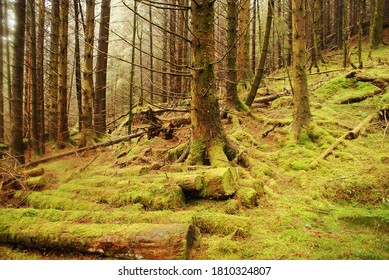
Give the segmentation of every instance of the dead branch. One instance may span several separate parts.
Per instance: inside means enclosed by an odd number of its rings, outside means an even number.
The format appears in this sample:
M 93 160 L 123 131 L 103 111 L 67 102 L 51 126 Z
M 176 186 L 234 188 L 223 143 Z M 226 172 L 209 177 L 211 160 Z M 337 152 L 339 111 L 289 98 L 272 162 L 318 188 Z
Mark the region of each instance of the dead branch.
M 24 164 L 23 167 L 28 168 L 43 163 L 53 160 L 57 159 L 71 155 L 95 149 L 109 146 L 133 139 L 141 136 L 145 133 L 145 129 L 138 132 L 121 138 L 120 138 L 105 142 L 81 148 L 64 153 L 48 157 L 35 161 Z
M 337 146 L 345 140 L 352 140 L 357 138 L 363 130 L 367 129 L 366 128 L 373 119 L 375 115 L 376 114 L 371 114 L 367 117 L 359 124 L 352 130 L 347 132 L 344 134 L 339 138 L 326 150 L 315 160 L 310 164 L 311 169 L 312 168 L 316 168 L 321 160 L 325 159 L 329 154 L 333 153 Z

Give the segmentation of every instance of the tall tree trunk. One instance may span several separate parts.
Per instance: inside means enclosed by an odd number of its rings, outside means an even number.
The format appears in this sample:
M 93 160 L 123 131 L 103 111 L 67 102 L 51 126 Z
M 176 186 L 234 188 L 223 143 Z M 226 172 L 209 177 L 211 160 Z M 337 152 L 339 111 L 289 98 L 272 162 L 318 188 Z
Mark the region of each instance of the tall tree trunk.
M 23 92 L 24 78 L 23 74 L 24 62 L 25 38 L 26 0 L 17 0 L 15 3 L 15 30 L 14 53 L 14 61 L 12 94 L 11 121 L 11 138 L 10 151 L 12 156 L 21 164 L 23 164 L 25 160 L 24 155 L 23 130 Z
M 67 58 L 68 50 L 68 22 L 69 0 L 60 0 L 60 26 L 59 55 L 59 66 L 58 70 L 59 78 L 58 111 L 58 125 L 57 142 L 58 148 L 64 148 L 69 139 L 68 122 L 67 101 L 68 103 L 67 88 L 67 70 L 68 62 Z
M 345 0 L 344 0 L 343 15 L 343 67 L 345 68 L 351 64 L 350 40 L 350 5 L 349 1 Z
M 371 20 L 370 27 L 369 44 L 371 49 L 372 49 L 376 48 L 379 44 L 383 43 L 383 23 L 385 7 L 385 0 L 375 0 Z
M 362 54 L 362 48 L 363 30 L 363 26 L 362 28 L 363 22 L 363 0 L 358 0 L 358 9 L 359 13 L 358 22 L 358 57 L 359 69 L 362 69 L 363 67 Z
M 137 1 L 134 1 L 134 5 L 133 10 L 134 10 L 133 19 L 133 23 L 132 46 L 131 65 L 130 82 L 129 103 L 129 109 L 128 130 L 128 135 L 130 135 L 132 131 L 133 112 L 132 111 L 133 104 L 134 86 L 135 64 L 135 49 L 136 41 L 137 21 Z
M 257 0 L 254 0 L 253 3 L 253 19 L 252 23 L 251 40 L 251 70 L 253 74 L 255 73 L 256 65 L 256 31 L 257 13 Z
M 149 58 L 150 72 L 149 74 L 150 78 L 150 84 L 149 88 L 150 94 L 150 101 L 153 102 L 154 100 L 154 74 L 153 67 L 154 69 L 153 62 L 153 20 L 152 11 L 152 7 L 150 4 L 149 9 L 149 48 L 150 54 Z
M 237 77 L 238 81 L 245 81 L 250 79 L 252 75 L 250 67 L 249 58 L 250 33 L 250 0 L 241 0 L 240 3 L 239 21 L 238 26 L 239 24 L 240 39 L 238 43 L 238 68 Z
M 96 82 L 94 114 L 94 122 L 95 130 L 98 136 L 102 136 L 106 131 L 106 99 L 107 77 L 107 67 L 109 34 L 110 12 L 110 8 L 111 0 L 103 0 L 101 4 L 101 10 L 100 27 L 98 43 L 98 50 L 96 68 Z
M 288 43 L 289 45 L 287 57 L 287 64 L 289 67 L 292 63 L 292 42 L 292 0 L 289 0 L 288 5 Z
M 164 30 L 162 35 L 163 39 L 163 51 L 162 58 L 163 56 L 162 69 L 162 103 L 166 103 L 168 99 L 168 95 L 167 72 L 167 64 L 166 62 L 168 58 L 167 56 L 168 52 L 168 37 L 167 33 L 168 25 L 168 14 L 166 9 L 164 9 L 163 14 L 163 28 Z
M 81 58 L 80 49 L 79 28 L 79 0 L 74 0 L 74 6 L 75 24 L 75 28 L 74 32 L 75 36 L 75 67 L 76 89 L 77 102 L 78 114 L 78 128 L 80 132 L 82 128 L 82 89 L 81 68 Z
M 306 59 L 306 49 L 305 18 L 306 20 L 305 8 L 306 0 L 293 0 L 292 12 L 293 26 L 293 63 L 294 85 L 294 94 L 293 99 L 294 103 L 293 122 L 292 130 L 295 140 L 298 141 L 303 127 L 309 125 L 312 118 L 310 110 L 308 86 L 305 67 Z
M 221 122 L 219 104 L 217 94 L 215 74 L 215 42 L 214 19 L 215 12 L 214 7 L 214 0 L 192 0 L 191 4 L 192 14 L 191 23 L 194 39 L 192 43 L 192 66 L 193 64 L 192 75 L 193 78 L 191 95 L 192 99 L 191 106 L 192 136 L 192 141 L 188 160 L 190 164 L 209 164 L 213 166 L 219 166 L 228 165 L 228 160 L 234 157 L 236 151 L 231 144 L 226 135 Z
M 3 74 L 4 76 L 3 69 L 3 34 L 3 21 L 0 21 L 0 39 L 1 37 L 0 44 L 0 143 L 4 143 L 4 100 L 3 81 Z M 2 0 L 0 0 L 0 18 L 3 19 L 3 5 Z
M 83 94 L 83 105 L 81 137 L 79 147 L 84 147 L 89 144 L 93 141 L 95 137 L 93 129 L 93 118 L 92 107 L 94 90 L 93 79 L 93 45 L 94 41 L 95 13 L 95 0 L 86 0 L 86 21 L 85 40 L 84 63 L 83 86 L 82 92 Z
M 177 65 L 176 50 L 176 36 L 170 32 L 169 37 L 169 60 L 171 64 L 170 65 L 170 71 L 168 72 L 172 73 L 176 72 L 176 67 L 173 65 Z M 170 90 L 171 100 L 169 100 L 175 102 L 178 100 L 175 98 L 178 94 L 177 89 L 177 77 L 174 75 L 170 74 L 169 76 Z M 174 33 L 176 33 L 176 23 L 177 25 L 176 16 L 176 11 L 173 9 L 171 9 L 169 15 L 170 22 L 169 20 L 170 27 L 169 30 Z M 175 4 L 175 0 L 172 1 L 172 3 Z
M 255 76 L 250 92 L 245 102 L 247 106 L 251 107 L 252 104 L 254 100 L 261 81 L 264 75 L 265 65 L 268 49 L 269 45 L 271 28 L 272 24 L 274 7 L 274 0 L 268 0 L 268 7 L 266 23 L 265 30 L 265 34 L 263 44 L 261 51 L 261 55 L 260 60 Z
M 39 120 L 38 113 L 38 103 L 37 80 L 37 50 L 36 27 L 35 2 L 35 0 L 29 0 L 30 22 L 30 39 L 31 37 L 30 46 L 30 54 L 29 58 L 31 63 L 28 67 L 31 69 L 31 85 L 30 83 L 31 91 L 31 132 L 32 148 L 35 154 L 40 154 L 39 135 L 38 118 Z
M 12 108 L 11 110 L 12 104 L 12 87 L 11 66 L 11 60 L 10 55 L 11 57 L 10 44 L 11 44 L 10 40 L 6 40 L 6 46 L 5 44 L 6 49 L 6 53 L 7 71 L 7 88 L 8 96 L 9 120 L 11 124 L 12 114 Z M 8 22 L 8 6 L 7 1 L 4 1 L 4 22 Z M 5 27 L 4 29 L 6 38 L 9 38 L 9 25 L 5 23 Z
M 59 3 L 60 0 L 52 0 L 51 19 L 51 31 L 50 38 L 51 36 L 50 51 L 49 91 L 49 118 L 48 127 L 49 139 L 54 142 L 58 141 L 57 140 L 58 122 L 58 97 L 59 89 L 58 85 L 59 76 L 58 78 L 59 66 L 59 29 L 60 24 L 59 15 L 60 14 Z
M 336 0 L 335 2 L 336 8 L 335 6 L 336 14 L 336 29 L 335 29 L 337 33 L 337 45 L 339 50 L 342 49 L 343 45 L 343 20 L 344 10 L 343 12 L 344 6 L 344 1 L 346 0 Z
M 237 87 L 237 37 L 237 29 L 239 5 L 239 0 L 228 0 L 227 3 L 228 6 L 227 11 L 227 47 L 228 51 L 227 56 L 227 73 L 226 92 L 227 94 L 226 99 L 228 106 L 232 109 L 243 110 L 247 110 L 247 108 L 241 101 L 238 96 Z
M 38 102 L 37 108 L 38 112 L 37 116 L 38 120 L 38 130 L 39 128 L 38 135 L 39 147 L 38 154 L 45 154 L 45 116 L 44 111 L 45 113 L 44 86 L 44 36 L 45 28 L 44 30 L 45 16 L 45 0 L 39 0 L 39 25 L 38 30 L 37 49 L 38 47 L 37 56 L 37 104 Z

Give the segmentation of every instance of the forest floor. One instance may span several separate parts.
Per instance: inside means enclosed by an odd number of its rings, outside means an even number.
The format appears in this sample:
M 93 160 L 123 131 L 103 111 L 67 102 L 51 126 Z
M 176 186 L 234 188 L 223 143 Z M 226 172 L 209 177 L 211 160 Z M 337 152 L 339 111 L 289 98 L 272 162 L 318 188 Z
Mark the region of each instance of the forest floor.
M 352 69 L 341 70 L 341 52 L 326 53 L 327 64 L 321 66 L 322 71 L 334 71 L 319 75 L 313 72 L 308 78 L 311 95 L 311 108 L 314 122 L 309 132 L 297 144 L 289 138 L 293 107 L 291 95 L 286 95 L 267 103 L 255 103 L 251 115 L 239 113 L 223 121 L 228 134 L 250 160 L 250 166 L 246 169 L 232 162 L 231 169 L 238 188 L 254 189 L 256 193 L 254 201 L 247 201 L 239 192 L 224 199 L 195 198 L 181 193 L 174 185 L 174 178 L 207 171 L 208 167 L 191 167 L 183 163 L 175 163 L 174 148 L 190 139 L 190 124 L 174 130 L 174 139 L 166 140 L 161 137 L 134 139 L 130 141 L 41 164 L 34 168 L 45 168 L 42 177 L 30 178 L 33 188 L 17 190 L 6 200 L 4 187 L 0 219 L 0 259 L 103 259 L 116 257 L 102 254 L 59 249 L 54 246 L 35 248 L 30 244 L 39 244 L 39 240 L 69 238 L 62 233 L 74 228 L 79 239 L 67 242 L 69 249 L 74 242 L 84 242 L 90 236 L 101 235 L 115 227 L 136 224 L 194 225 L 198 230 L 197 239 L 188 258 L 195 259 L 389 259 L 389 138 L 388 123 L 378 114 L 389 102 L 388 86 L 382 90 L 371 83 L 345 77 Z M 365 67 L 361 74 L 389 80 L 389 47 L 385 46 L 373 51 L 370 61 L 364 52 Z M 328 156 L 315 162 L 339 138 L 359 125 L 372 113 L 373 118 L 355 139 L 343 139 Z M 258 98 L 269 93 L 282 92 L 289 86 L 288 79 L 268 79 Z M 49 223 L 45 236 L 17 237 L 34 223 L 33 232 Z M 272 73 L 272 77 L 283 77 L 285 72 Z M 179 113 L 166 113 L 163 117 L 170 118 Z

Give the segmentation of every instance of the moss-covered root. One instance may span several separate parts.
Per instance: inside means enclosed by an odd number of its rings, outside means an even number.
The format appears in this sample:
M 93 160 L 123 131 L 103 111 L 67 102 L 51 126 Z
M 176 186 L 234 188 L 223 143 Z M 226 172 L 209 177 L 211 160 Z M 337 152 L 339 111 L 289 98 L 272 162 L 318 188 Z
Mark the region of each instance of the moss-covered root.
M 191 249 L 196 239 L 196 230 L 193 225 L 183 224 L 136 224 L 128 225 L 106 224 L 77 224 L 62 222 L 48 222 L 45 220 L 29 216 L 23 216 L 16 218 L 12 213 L 0 211 L 0 241 L 7 243 L 18 244 L 39 249 L 45 249 L 49 248 L 104 255 L 105 256 L 126 259 L 188 259 L 190 256 Z

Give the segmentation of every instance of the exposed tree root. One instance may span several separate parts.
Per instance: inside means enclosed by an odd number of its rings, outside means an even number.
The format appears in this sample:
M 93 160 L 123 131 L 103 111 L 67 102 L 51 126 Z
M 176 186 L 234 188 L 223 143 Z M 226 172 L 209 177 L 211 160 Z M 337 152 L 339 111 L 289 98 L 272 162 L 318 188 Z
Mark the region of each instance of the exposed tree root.
M 344 134 L 339 138 L 326 150 L 315 160 L 310 164 L 310 168 L 315 168 L 319 165 L 320 161 L 324 159 L 329 155 L 335 150 L 337 146 L 345 140 L 351 140 L 355 139 L 363 132 L 373 119 L 375 115 L 376 114 L 370 114 L 369 116 L 364 119 L 361 123 L 357 125 L 354 129 L 349 131 Z

